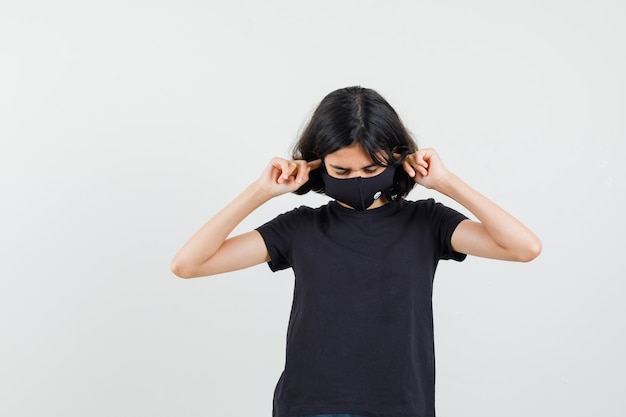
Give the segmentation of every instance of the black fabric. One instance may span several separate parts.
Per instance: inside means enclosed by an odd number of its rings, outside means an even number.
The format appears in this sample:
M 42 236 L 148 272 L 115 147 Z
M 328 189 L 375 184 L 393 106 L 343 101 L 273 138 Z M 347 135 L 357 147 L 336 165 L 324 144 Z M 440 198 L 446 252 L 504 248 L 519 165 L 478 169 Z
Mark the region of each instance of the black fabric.
M 450 243 L 452 233 L 465 216 L 430 199 L 413 202 L 403 200 L 361 212 L 346 208 L 334 202 L 316 209 L 301 207 L 281 215 L 257 229 L 263 237 L 271 259 L 269 266 L 274 271 L 292 267 L 295 275 L 294 299 L 288 327 L 285 368 L 276 388 L 274 398 L 274 417 L 286 417 L 311 414 L 337 413 L 356 414 L 371 417 L 434 417 L 434 352 L 432 306 L 432 282 L 439 259 L 463 260 L 465 255 L 452 251 Z

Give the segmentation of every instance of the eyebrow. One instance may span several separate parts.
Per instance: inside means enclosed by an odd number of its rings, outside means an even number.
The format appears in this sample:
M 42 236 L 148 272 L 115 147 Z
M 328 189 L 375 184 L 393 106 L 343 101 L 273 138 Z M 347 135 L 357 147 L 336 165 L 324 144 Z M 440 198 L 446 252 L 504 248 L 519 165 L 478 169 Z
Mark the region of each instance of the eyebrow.
M 349 171 L 352 169 L 330 164 L 329 165 L 329 166 L 337 170 L 342 170 Z M 378 164 L 374 162 L 370 164 L 361 168 L 362 169 L 367 169 L 378 165 Z

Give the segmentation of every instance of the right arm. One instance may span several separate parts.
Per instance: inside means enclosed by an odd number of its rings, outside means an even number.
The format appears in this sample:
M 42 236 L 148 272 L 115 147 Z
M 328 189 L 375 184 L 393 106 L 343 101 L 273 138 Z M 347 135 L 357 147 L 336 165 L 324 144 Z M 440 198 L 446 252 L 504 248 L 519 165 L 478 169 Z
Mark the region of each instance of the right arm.
M 189 278 L 213 275 L 249 267 L 270 260 L 265 244 L 260 234 L 255 230 L 229 238 L 230 234 L 238 224 L 257 208 L 274 197 L 296 190 L 307 181 L 310 170 L 319 167 L 321 161 L 290 161 L 280 158 L 273 158 L 259 179 L 250 185 L 239 195 L 198 230 L 183 246 L 172 260 L 171 269 L 174 274 L 182 278 Z

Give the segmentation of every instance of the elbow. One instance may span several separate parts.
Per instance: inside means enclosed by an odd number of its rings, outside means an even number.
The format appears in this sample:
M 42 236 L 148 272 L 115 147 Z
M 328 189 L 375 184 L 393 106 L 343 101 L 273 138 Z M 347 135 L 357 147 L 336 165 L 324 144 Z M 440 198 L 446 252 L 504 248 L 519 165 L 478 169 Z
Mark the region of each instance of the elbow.
M 187 279 L 192 278 L 194 277 L 193 273 L 192 275 L 188 269 L 189 268 L 185 268 L 183 263 L 182 263 L 176 259 L 175 259 L 171 262 L 170 267 L 170 269 L 173 274 L 180 278 Z
M 522 262 L 529 262 L 537 258 L 541 254 L 542 250 L 542 245 L 541 241 L 537 238 L 536 238 L 526 246 L 523 250 L 519 252 L 517 261 Z

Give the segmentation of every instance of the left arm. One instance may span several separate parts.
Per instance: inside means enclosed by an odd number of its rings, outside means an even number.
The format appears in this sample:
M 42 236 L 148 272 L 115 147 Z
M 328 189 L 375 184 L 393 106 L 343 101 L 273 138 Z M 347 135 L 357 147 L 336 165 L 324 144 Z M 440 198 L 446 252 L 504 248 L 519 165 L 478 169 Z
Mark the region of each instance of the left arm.
M 465 220 L 459 224 L 452 235 L 451 242 L 453 250 L 471 255 L 496 259 L 525 262 L 531 261 L 539 255 L 542 247 L 539 238 L 517 219 L 467 184 L 457 176 L 445 168 L 438 155 L 434 149 L 424 149 L 409 155 L 404 162 L 404 168 L 415 180 L 419 184 L 437 191 L 453 199 L 470 211 L 480 222 Z

